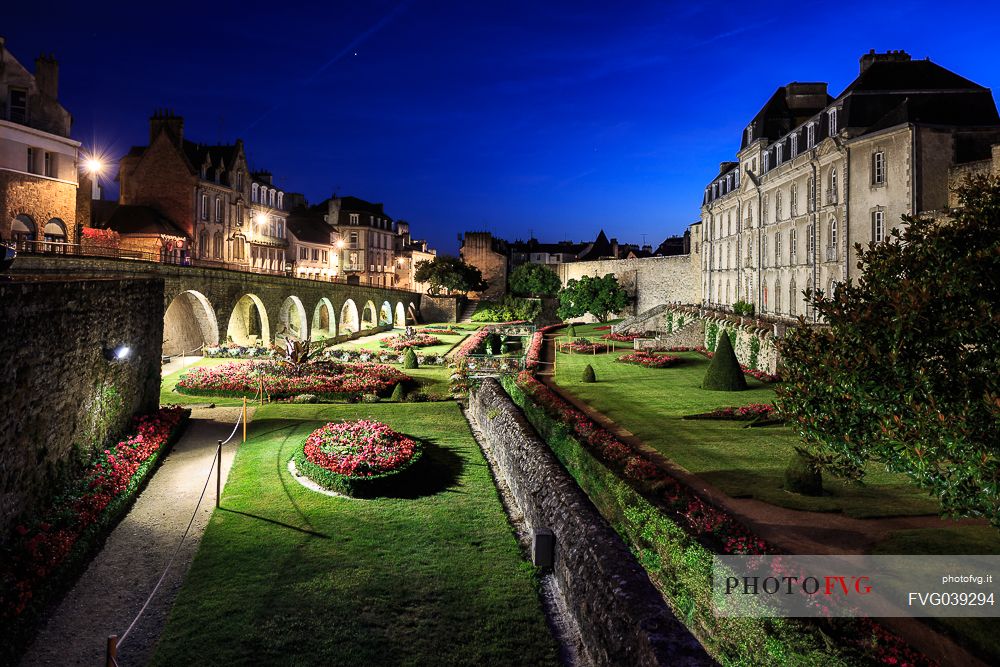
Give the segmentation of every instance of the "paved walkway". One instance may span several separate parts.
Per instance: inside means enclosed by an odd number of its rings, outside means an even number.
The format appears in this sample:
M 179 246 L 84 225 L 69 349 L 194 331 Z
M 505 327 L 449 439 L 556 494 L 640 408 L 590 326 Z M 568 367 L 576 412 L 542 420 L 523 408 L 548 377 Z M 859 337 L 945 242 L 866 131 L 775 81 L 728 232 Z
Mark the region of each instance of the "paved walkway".
M 179 357 L 172 357 L 170 361 L 166 364 L 163 364 L 161 368 L 161 378 L 179 371 L 193 365 L 202 359 L 202 356 L 181 356 Z
M 733 498 L 677 464 L 640 439 L 632 432 L 559 387 L 555 381 L 552 362 L 555 355 L 555 334 L 547 334 L 542 349 L 542 372 L 538 374 L 540 380 L 557 394 L 624 442 L 641 451 L 674 477 L 717 506 L 723 508 L 785 554 L 864 554 L 896 530 L 986 524 L 981 520 L 968 519 L 955 521 L 934 516 L 905 516 L 870 519 L 858 519 L 838 513 L 819 513 L 785 508 L 749 498 Z M 913 645 L 928 653 L 944 664 L 985 665 L 948 637 L 936 632 L 916 618 L 879 619 L 882 624 L 891 628 Z
M 154 587 L 190 520 L 206 479 L 219 439 L 226 439 L 232 430 L 241 409 L 235 408 L 194 408 L 186 432 L 161 464 L 129 513 L 108 537 L 104 547 L 46 622 L 20 663 L 24 666 L 45 665 L 103 665 L 107 636 L 123 634 Z M 119 664 L 123 667 L 133 667 L 146 664 L 165 625 L 169 611 L 188 570 L 215 503 L 214 479 L 209 485 L 187 538 L 158 592 L 142 617 L 124 641 L 119 652 Z M 241 434 L 237 434 L 223 449 L 223 483 L 228 474 Z

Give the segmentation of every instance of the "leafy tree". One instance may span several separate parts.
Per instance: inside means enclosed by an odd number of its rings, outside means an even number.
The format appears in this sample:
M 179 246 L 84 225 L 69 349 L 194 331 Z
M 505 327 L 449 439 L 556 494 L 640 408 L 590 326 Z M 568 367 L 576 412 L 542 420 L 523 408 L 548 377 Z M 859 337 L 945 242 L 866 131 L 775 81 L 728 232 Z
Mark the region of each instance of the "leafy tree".
M 556 273 L 544 265 L 532 263 L 526 263 L 517 267 L 509 277 L 509 288 L 512 293 L 519 296 L 550 297 L 557 294 L 561 286 L 561 282 Z
M 1000 527 L 1000 306 L 1000 178 L 980 177 L 967 180 L 957 191 L 961 207 L 951 213 L 951 220 L 938 222 L 904 217 L 904 231 L 894 230 L 886 241 L 857 248 L 863 272 L 856 286 L 839 285 L 831 295 L 805 293 L 829 328 L 796 327 L 781 344 L 787 382 L 779 392 L 778 407 L 794 421 L 812 455 L 826 469 L 849 478 L 862 478 L 865 464 L 874 462 L 903 473 L 941 500 L 943 514 L 987 517 Z
M 625 291 L 619 284 L 614 274 L 608 274 L 603 277 L 582 276 L 579 280 L 571 279 L 559 293 L 559 301 L 558 316 L 563 319 L 582 316 L 589 312 L 602 322 L 606 321 L 611 313 L 620 312 L 628 306 L 629 298 Z
M 424 260 L 416 263 L 415 281 L 428 283 L 430 293 L 434 295 L 440 294 L 442 289 L 449 293 L 458 292 L 483 291 L 488 286 L 479 269 L 464 262 L 458 258 L 445 255 L 440 255 L 431 260 Z

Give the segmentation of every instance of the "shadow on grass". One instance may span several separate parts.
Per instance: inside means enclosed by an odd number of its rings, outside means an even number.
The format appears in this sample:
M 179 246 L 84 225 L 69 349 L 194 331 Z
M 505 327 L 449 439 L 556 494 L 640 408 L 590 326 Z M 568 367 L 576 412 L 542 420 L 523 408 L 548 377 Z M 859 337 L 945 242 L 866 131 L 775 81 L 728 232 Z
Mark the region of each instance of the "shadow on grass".
M 465 460 L 448 448 L 440 446 L 431 439 L 420 439 L 424 454 L 400 480 L 400 484 L 392 492 L 381 496 L 402 499 L 413 499 L 435 495 L 444 492 L 465 493 L 455 488 L 464 468 Z
M 330 539 L 330 536 L 313 530 L 299 527 L 283 522 L 258 515 L 238 510 L 230 509 L 222 505 L 218 510 L 234 514 L 241 515 L 250 518 L 262 521 L 298 532 L 323 539 Z

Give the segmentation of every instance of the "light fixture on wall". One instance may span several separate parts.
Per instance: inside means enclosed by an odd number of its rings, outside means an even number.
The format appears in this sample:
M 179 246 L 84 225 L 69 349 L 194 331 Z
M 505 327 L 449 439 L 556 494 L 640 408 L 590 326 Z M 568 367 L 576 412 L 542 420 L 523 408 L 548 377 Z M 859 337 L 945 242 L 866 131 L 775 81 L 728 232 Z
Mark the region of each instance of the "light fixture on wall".
M 123 344 L 111 347 L 105 346 L 103 349 L 103 355 L 108 361 L 121 363 L 129 360 L 132 354 L 132 351 L 130 346 Z

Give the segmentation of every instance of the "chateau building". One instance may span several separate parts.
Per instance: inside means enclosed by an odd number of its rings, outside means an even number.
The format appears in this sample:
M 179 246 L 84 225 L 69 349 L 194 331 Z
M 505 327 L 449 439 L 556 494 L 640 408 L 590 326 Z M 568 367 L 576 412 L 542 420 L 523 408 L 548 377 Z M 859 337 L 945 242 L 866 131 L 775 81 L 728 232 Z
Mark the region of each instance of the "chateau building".
M 1000 118 L 990 91 L 928 60 L 914 61 L 904 52 L 872 53 L 860 58 L 860 75 L 837 97 L 828 95 L 826 83 L 791 83 L 778 89 L 744 129 L 735 162 L 723 162 L 718 175 L 705 187 L 700 232 L 702 243 L 702 295 L 706 304 L 725 308 L 740 300 L 752 303 L 758 313 L 789 317 L 805 315 L 804 289 L 831 291 L 838 282 L 856 279 L 859 272 L 854 244 L 882 240 L 901 223 L 901 215 L 933 214 L 948 205 L 949 167 L 990 157 L 990 145 L 1000 140 Z
M 0 37 L 0 216 L 0 241 L 12 242 L 23 252 L 62 252 L 65 243 L 77 243 L 78 205 L 78 159 L 80 143 L 70 139 L 71 115 L 58 101 L 58 64 L 52 56 L 40 56 L 35 63 L 35 74 L 31 73 L 7 50 L 5 40 Z
M 162 261 L 223 266 L 234 269 L 281 273 L 285 271 L 286 227 L 284 193 L 273 185 L 268 172 L 250 173 L 242 140 L 222 145 L 200 145 L 183 138 L 183 118 L 168 111 L 157 111 L 150 119 L 149 145 L 133 147 L 119 162 L 120 210 L 114 213 L 108 225 L 122 234 L 122 248 L 160 256 Z M 142 226 L 142 235 L 136 231 L 139 223 L 130 219 L 134 215 L 140 219 L 160 221 L 158 227 Z

